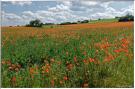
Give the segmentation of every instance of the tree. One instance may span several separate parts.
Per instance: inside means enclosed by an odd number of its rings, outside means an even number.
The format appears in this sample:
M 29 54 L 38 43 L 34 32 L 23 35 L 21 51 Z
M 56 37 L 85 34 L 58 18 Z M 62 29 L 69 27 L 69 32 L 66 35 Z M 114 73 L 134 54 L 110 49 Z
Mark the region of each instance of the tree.
M 128 14 L 124 16 L 119 18 L 119 22 L 125 22 L 130 21 L 134 21 L 134 16 L 129 14 Z
M 28 25 L 25 26 L 34 27 L 42 27 L 43 23 L 38 19 L 34 20 L 31 20 Z
M 81 23 L 88 23 L 90 21 L 88 20 L 85 20 L 81 21 Z

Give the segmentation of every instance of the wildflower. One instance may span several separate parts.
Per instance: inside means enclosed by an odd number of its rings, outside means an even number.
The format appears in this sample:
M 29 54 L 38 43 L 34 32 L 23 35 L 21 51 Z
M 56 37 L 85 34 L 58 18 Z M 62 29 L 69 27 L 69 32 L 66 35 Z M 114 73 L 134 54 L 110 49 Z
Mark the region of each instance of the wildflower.
M 74 60 L 74 62 L 77 62 L 77 59 L 75 55 Z
M 84 59 L 83 62 L 86 64 L 88 64 L 88 60 Z
M 38 65 L 36 65 L 35 68 L 35 70 L 38 70 Z
M 89 87 L 88 83 L 84 83 L 83 86 L 84 87 Z
M 110 55 L 108 56 L 104 59 L 104 62 L 108 62 L 115 59 L 114 58 L 112 55 Z
M 67 50 L 66 55 L 68 55 L 69 54 Z
M 11 65 L 11 61 L 9 60 L 5 62 L 7 63 L 6 64 L 9 66 Z
M 42 71 L 42 74 L 46 73 L 44 72 L 46 71 Z
M 15 68 L 15 71 L 18 72 L 19 70 L 19 68 Z
M 93 58 L 89 58 L 89 62 L 94 62 L 95 60 Z
M 13 67 L 9 66 L 11 67 L 8 67 L 9 70 L 13 70 Z
M 57 65 L 61 65 L 61 61 L 56 62 L 59 64 Z
M 115 53 L 118 53 L 122 51 L 119 49 L 114 50 Z
M 42 66 L 42 69 L 45 69 L 45 66 Z
M 49 66 L 48 62 L 46 65 L 47 66 Z
M 68 80 L 68 77 L 66 76 L 63 77 L 64 80 Z
M 34 79 L 34 75 L 31 75 L 31 78 Z
M 127 48 L 127 45 L 126 44 L 122 44 L 120 45 L 124 48 Z
M 30 74 L 34 74 L 35 71 L 34 68 L 30 68 L 29 70 Z
M 127 54 L 124 55 L 129 56 L 128 52 Z
M 6 62 L 5 60 L 1 60 L 3 61 L 1 62 L 3 65 L 7 63 Z
M 98 54 L 98 52 L 100 51 L 96 50 L 96 54 Z
M 63 81 L 62 80 L 58 81 L 61 83 L 59 84 L 63 84 Z
M 49 74 L 49 69 L 48 68 L 45 70 L 47 74 L 48 72 Z
M 84 50 L 83 55 L 86 55 L 86 51 L 85 52 Z
M 16 81 L 16 77 L 14 75 L 11 79 L 11 81 L 15 83 Z
M 67 69 L 70 70 L 73 68 L 73 63 L 72 65 L 71 63 L 67 65 Z
M 128 53 L 128 49 L 123 49 L 123 53 L 124 52 Z
M 19 64 L 16 66 L 19 68 L 21 68 L 21 65 Z
M 52 62 L 54 62 L 54 58 L 53 58 L 49 60 Z
M 16 67 L 16 66 L 17 65 L 13 64 L 11 65 L 14 70 Z
M 54 80 L 51 80 L 51 85 L 53 88 L 54 84 Z
M 128 44 L 128 40 L 125 38 L 124 38 L 120 41 L 122 41 L 122 43 Z
M 83 62 L 86 63 L 87 62 L 84 58 Z

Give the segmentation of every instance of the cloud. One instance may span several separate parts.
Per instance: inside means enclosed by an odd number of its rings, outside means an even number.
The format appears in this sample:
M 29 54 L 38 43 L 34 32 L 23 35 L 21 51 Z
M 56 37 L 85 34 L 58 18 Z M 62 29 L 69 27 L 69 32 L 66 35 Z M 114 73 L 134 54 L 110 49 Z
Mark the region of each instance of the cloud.
M 47 7 L 49 8 L 43 8 L 42 5 L 41 6 L 42 8 L 34 11 L 32 8 L 32 10 L 28 9 L 30 10 L 25 9 L 25 10 L 18 14 L 10 13 L 4 13 L 6 12 L 2 11 L 2 18 L 7 21 L 16 21 L 16 22 L 21 20 L 21 22 L 27 23 L 31 20 L 35 19 L 39 19 L 43 22 L 45 23 L 47 22 L 58 23 L 70 21 L 71 22 L 81 20 L 91 19 L 106 18 L 114 18 L 115 16 L 119 16 L 126 15 L 128 13 L 133 14 L 133 4 L 129 5 L 125 4 L 128 2 L 124 1 L 120 4 L 124 6 L 124 8 L 114 5 L 115 4 L 119 5 L 118 4 L 118 1 L 111 0 L 111 1 L 106 0 L 90 1 L 86 0 L 88 1 L 77 0 L 71 1 L 73 0 L 62 1 L 59 0 L 54 2 L 53 3 L 49 2 L 51 4 Z M 23 9 L 24 5 L 32 5 L 30 6 L 36 8 L 35 4 L 31 4 L 31 3 L 35 3 L 37 2 L 23 1 L 15 1 L 17 2 L 12 2 L 12 4 L 17 5 L 21 5 L 21 9 L 22 7 Z M 118 8 L 119 7 L 119 10 Z
M 5 21 L 19 21 L 23 19 L 19 16 L 13 13 L 7 13 L 3 11 L 2 12 L 2 20 Z
M 52 7 L 47 10 L 54 12 L 58 12 L 69 11 L 69 7 L 62 4 L 58 5 L 55 6 L 57 7 Z
M 131 5 L 126 8 L 122 8 L 121 10 L 123 15 L 125 15 L 129 13 L 130 14 L 134 15 L 134 7 L 135 6 Z
M 62 3 L 64 5 L 69 7 L 72 6 L 72 1 L 67 1 L 69 0 L 65 1 L 57 1 L 58 3 Z
M 30 1 L 11 1 L 11 4 L 16 5 L 24 6 L 25 5 L 31 5 L 33 3 Z
M 98 2 L 96 1 L 82 1 L 82 0 L 79 2 L 83 5 L 88 6 L 93 6 L 98 4 Z

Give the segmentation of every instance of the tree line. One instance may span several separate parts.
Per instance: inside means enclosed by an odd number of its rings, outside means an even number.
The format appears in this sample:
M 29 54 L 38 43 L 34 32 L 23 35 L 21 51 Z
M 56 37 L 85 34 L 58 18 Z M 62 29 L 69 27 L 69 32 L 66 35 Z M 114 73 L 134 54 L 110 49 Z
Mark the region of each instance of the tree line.
M 28 27 L 42 27 L 44 25 L 54 25 L 54 23 L 43 23 L 38 19 L 34 20 L 31 20 L 28 25 L 27 23 L 26 26 Z M 129 14 L 126 15 L 121 17 L 115 17 L 115 19 L 118 19 L 118 22 L 125 22 L 130 21 L 134 21 L 134 16 Z M 66 25 L 73 24 L 84 23 L 88 23 L 91 21 L 89 20 L 82 20 L 84 21 L 70 22 L 65 22 L 58 24 L 61 25 Z M 97 20 L 102 20 L 100 18 Z

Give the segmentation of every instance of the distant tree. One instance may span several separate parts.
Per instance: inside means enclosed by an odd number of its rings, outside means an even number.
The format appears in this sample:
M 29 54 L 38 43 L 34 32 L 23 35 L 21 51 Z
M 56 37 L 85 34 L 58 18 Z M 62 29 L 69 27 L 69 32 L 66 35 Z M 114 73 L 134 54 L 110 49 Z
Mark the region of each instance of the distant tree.
M 77 22 L 73 22 L 70 24 L 77 24 Z
M 46 23 L 43 25 L 54 25 L 54 23 Z
M 60 25 L 64 25 L 73 24 L 70 22 L 62 22 L 64 23 L 60 23 Z
M 102 20 L 100 18 L 97 20 Z
M 134 21 L 134 16 L 129 14 L 126 15 L 121 17 L 120 17 L 118 21 L 121 22 Z
M 120 17 L 116 16 L 115 15 L 115 19 L 118 19 Z
M 77 23 L 81 23 L 81 21 L 77 21 Z
M 119 22 L 125 22 L 129 21 L 128 18 L 122 17 L 120 17 L 119 20 Z
M 32 20 L 29 22 L 30 23 L 25 26 L 32 27 L 42 27 L 43 23 L 38 19 L 34 20 Z
M 88 23 L 90 21 L 88 20 L 85 20 L 81 21 L 81 23 Z

